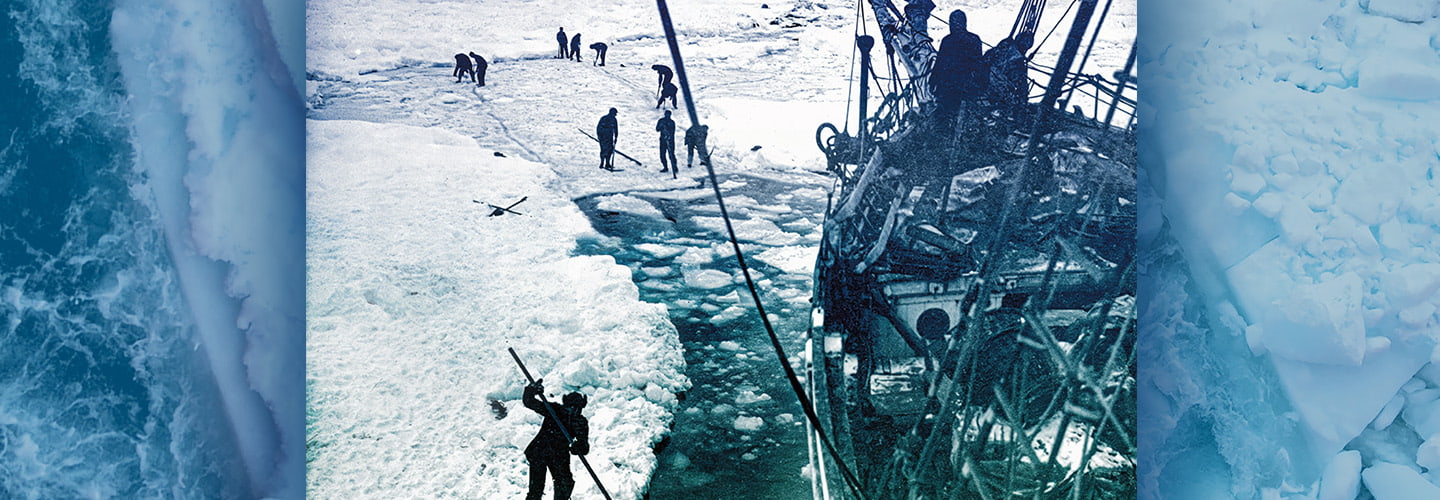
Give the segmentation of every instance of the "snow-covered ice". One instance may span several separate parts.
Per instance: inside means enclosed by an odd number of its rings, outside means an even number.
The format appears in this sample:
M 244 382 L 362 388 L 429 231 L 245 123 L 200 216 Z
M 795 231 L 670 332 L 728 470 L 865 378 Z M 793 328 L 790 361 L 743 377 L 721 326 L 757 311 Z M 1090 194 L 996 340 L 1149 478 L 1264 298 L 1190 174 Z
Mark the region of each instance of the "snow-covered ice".
M 514 347 L 555 397 L 571 389 L 590 395 L 591 462 L 616 498 L 637 498 L 657 462 L 651 447 L 664 435 L 676 403 L 671 394 L 686 389 L 680 345 L 663 307 L 639 301 L 629 270 L 607 257 L 573 255 L 576 241 L 593 231 L 570 199 L 545 187 L 556 175 L 546 167 L 523 160 L 485 157 L 473 139 L 440 129 L 344 121 L 312 121 L 308 124 L 309 164 L 309 442 L 309 493 L 312 498 L 381 497 L 424 491 L 433 496 L 496 498 L 521 496 L 527 483 L 522 450 L 538 427 L 540 417 L 519 405 L 524 380 L 504 349 Z M 525 195 L 524 214 L 492 217 L 472 200 L 513 200 Z M 577 498 L 599 498 L 585 479 L 577 489 Z M 455 157 L 478 158 L 470 162 L 453 162 Z
M 1435 84 L 1440 64 L 1433 42 L 1440 33 L 1433 2 L 1368 2 L 1290 0 L 1257 4 L 1233 2 L 1157 5 L 1142 12 L 1139 59 L 1148 94 L 1141 103 L 1141 199 L 1142 296 L 1147 298 L 1140 339 L 1141 411 L 1140 497 L 1159 498 L 1183 484 L 1217 486 L 1208 493 L 1249 499 L 1270 490 L 1300 497 L 1351 498 L 1357 458 L 1367 465 L 1361 490 L 1377 498 L 1430 498 L 1433 476 L 1418 474 L 1417 452 L 1440 428 L 1432 419 L 1434 383 L 1418 375 L 1429 369 L 1440 332 L 1435 264 L 1440 263 L 1440 181 L 1437 177 L 1440 103 Z

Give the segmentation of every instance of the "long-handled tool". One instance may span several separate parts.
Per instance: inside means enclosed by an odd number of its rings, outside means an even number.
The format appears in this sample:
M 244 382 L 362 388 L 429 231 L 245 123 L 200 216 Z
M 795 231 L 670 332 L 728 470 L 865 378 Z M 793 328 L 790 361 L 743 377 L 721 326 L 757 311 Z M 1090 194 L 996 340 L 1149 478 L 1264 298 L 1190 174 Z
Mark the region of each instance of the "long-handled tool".
M 641 162 L 633 158 L 618 150 L 618 147 L 615 151 L 615 153 L 633 162 L 638 166 L 644 166 Z M 600 140 L 583 129 L 577 129 L 581 131 L 580 132 L 598 143 Z
M 539 397 L 550 416 L 556 423 L 567 443 L 567 449 L 573 441 L 573 438 L 552 406 L 542 393 Z M 611 500 L 611 497 L 601 482 L 598 476 L 586 459 L 584 455 L 576 455 L 580 460 L 591 476 L 600 491 L 606 500 Z M 513 348 L 506 348 L 530 384 L 534 384 L 535 380 L 521 360 Z
M 507 207 L 503 207 L 488 203 L 477 201 L 479 200 L 471 200 L 476 203 L 486 205 L 492 208 L 492 212 L 487 216 L 497 216 L 509 213 L 516 215 L 524 215 L 511 209 L 528 199 L 528 195 L 519 200 L 513 203 Z

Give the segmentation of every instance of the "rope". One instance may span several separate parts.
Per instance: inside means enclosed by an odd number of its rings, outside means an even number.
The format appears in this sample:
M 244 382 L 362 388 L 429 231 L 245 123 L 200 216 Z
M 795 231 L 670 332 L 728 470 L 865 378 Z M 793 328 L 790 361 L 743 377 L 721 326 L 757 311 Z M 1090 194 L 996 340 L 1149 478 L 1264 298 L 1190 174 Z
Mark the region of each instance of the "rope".
M 843 133 L 848 135 L 849 131 L 848 129 L 850 112 L 853 102 L 854 85 L 847 85 L 846 113 L 843 123 Z M 850 66 L 850 72 L 846 83 L 853 83 L 858 48 L 852 43 L 852 52 Z M 856 6 L 857 12 L 863 13 L 862 4 L 862 0 L 856 0 Z M 857 22 L 852 39 L 858 37 L 860 25 Z M 858 117 L 863 121 L 864 117 Z
M 1031 58 L 1036 53 L 1038 53 L 1039 47 L 1043 45 L 1058 28 L 1061 23 L 1063 23 L 1065 16 L 1069 14 L 1076 4 L 1078 0 L 1072 0 L 1064 13 L 1060 17 L 1041 41 L 1035 44 L 1031 54 L 1027 58 Z
M 701 144 L 702 157 L 706 158 L 705 168 L 739 266 L 759 316 L 787 378 L 804 411 L 822 442 L 842 473 L 847 484 L 861 500 L 867 499 L 859 481 L 851 471 L 829 437 L 788 360 L 778 337 L 765 311 L 753 278 L 747 266 L 719 187 L 713 164 L 709 157 L 707 147 Z M 676 36 L 665 0 L 656 0 L 667 41 L 675 67 L 675 72 L 685 99 L 689 116 L 694 127 L 700 125 L 698 116 L 685 72 Z

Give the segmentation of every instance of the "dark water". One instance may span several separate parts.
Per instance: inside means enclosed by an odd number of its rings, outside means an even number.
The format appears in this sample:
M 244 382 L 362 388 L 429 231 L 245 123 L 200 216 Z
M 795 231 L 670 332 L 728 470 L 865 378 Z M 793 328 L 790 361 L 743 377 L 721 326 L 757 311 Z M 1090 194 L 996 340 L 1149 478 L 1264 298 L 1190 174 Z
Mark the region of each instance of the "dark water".
M 109 44 L 109 2 L 7 2 L 0 38 L 0 182 L 0 498 L 233 498 L 249 496 L 234 447 L 205 367 L 194 360 L 190 326 L 162 234 L 144 195 L 143 176 L 134 171 L 123 87 Z
M 676 414 L 672 436 L 659 455 L 660 465 L 649 486 L 648 498 L 804 498 L 810 496 L 810 484 L 801 472 L 807 461 L 802 411 L 790 388 L 743 283 L 712 290 L 690 289 L 677 269 L 711 269 L 738 274 L 736 259 L 728 254 L 702 265 L 681 264 L 680 257 L 659 258 L 634 248 L 636 244 L 653 243 L 694 249 L 729 243 L 725 236 L 696 224 L 693 217 L 719 217 L 713 196 L 689 201 L 650 199 L 670 220 L 605 211 L 597 208 L 597 196 L 576 200 L 599 232 L 620 242 L 586 243 L 581 253 L 611 255 L 634 270 L 642 300 L 666 304 L 685 348 L 686 373 L 693 385 Z M 746 250 L 747 261 L 762 283 L 762 298 L 794 367 L 798 366 L 804 333 L 809 325 L 810 275 L 786 274 L 753 258 L 754 253 L 773 247 L 761 246 Z M 783 215 L 765 217 L 782 227 L 801 218 L 819 223 L 824 203 L 811 198 L 785 196 L 801 186 L 747 176 L 722 176 L 722 187 L 728 179 L 745 185 L 725 190 L 727 198 L 741 193 L 762 205 L 789 205 L 793 210 Z M 710 320 L 731 304 L 742 306 L 745 314 L 727 323 L 713 325 Z M 749 432 L 736 429 L 736 418 L 764 419 L 763 427 Z M 669 276 L 653 277 L 641 268 L 673 268 Z M 757 211 L 731 207 L 732 216 L 758 215 Z M 738 303 L 722 297 L 738 291 Z M 800 244 L 813 249 L 815 244 L 809 241 Z

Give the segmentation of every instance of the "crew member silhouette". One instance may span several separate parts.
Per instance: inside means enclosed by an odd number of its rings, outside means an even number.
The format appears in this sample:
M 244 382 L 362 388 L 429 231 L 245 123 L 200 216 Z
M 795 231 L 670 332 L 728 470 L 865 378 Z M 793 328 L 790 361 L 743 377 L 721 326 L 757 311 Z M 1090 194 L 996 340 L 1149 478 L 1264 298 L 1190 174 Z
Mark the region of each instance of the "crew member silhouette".
M 1030 83 L 1028 77 L 1027 61 L 1025 54 L 1033 43 L 1033 34 L 1029 32 L 1022 32 L 1015 37 L 1004 39 L 982 57 L 988 68 L 988 94 L 992 102 L 1003 114 L 1013 118 L 1018 118 L 1028 100 Z
M 602 42 L 598 42 L 593 44 L 589 45 L 590 48 L 596 51 L 596 57 L 594 61 L 592 61 L 592 65 L 604 66 L 606 53 L 608 49 L 608 45 Z
M 581 33 L 576 33 L 571 37 L 570 54 L 574 61 L 578 62 L 582 62 L 582 55 L 580 51 L 581 43 Z
M 562 27 L 561 27 L 555 36 L 559 46 L 559 54 L 557 58 L 568 59 L 569 55 L 568 48 L 568 38 Z
M 609 113 L 601 118 L 598 123 L 596 129 L 596 136 L 600 144 L 600 168 L 607 170 L 614 170 L 613 159 L 616 142 L 618 138 L 618 126 L 617 117 L 618 111 L 614 108 L 610 108 Z
M 457 83 L 461 82 L 467 73 L 474 82 L 476 76 L 471 64 L 470 58 L 464 53 L 455 54 L 456 67 L 452 75 L 457 77 Z
M 929 84 L 938 104 L 936 118 L 940 120 L 941 130 L 950 131 L 957 119 L 964 120 L 966 105 L 979 97 L 985 91 L 987 72 L 981 60 L 981 39 L 976 35 L 966 30 L 966 13 L 957 9 L 951 13 L 949 20 L 950 33 L 943 38 L 931 74 Z
M 695 152 L 703 147 L 706 141 L 708 133 L 708 126 L 702 125 L 687 128 L 684 140 L 687 149 L 687 168 L 693 167 Z M 702 153 L 701 161 L 702 165 L 709 165 L 708 152 Z
M 587 403 L 586 397 L 576 391 L 564 395 L 562 405 L 551 404 L 548 411 L 545 402 L 540 399 L 543 389 L 543 379 L 525 387 L 523 397 L 524 406 L 542 415 L 543 419 L 540 430 L 524 451 L 531 470 L 527 500 L 540 500 L 543 495 L 547 469 L 553 476 L 555 500 L 569 500 L 575 484 L 570 469 L 570 454 L 585 456 L 589 450 L 588 436 L 589 430 L 588 421 L 581 412 Z M 565 432 L 573 439 L 567 443 Z M 555 411 L 553 417 L 549 410 Z
M 659 152 L 663 168 L 661 172 L 663 173 L 668 171 L 672 173 L 672 179 L 678 178 L 678 163 L 676 157 L 674 140 L 675 130 L 675 124 L 671 117 L 671 110 L 666 110 L 663 117 L 657 121 L 656 130 L 659 134 Z
M 665 100 L 668 99 L 672 102 L 672 109 L 678 109 L 677 98 L 678 88 L 672 83 L 665 83 L 662 87 L 661 95 L 657 102 L 656 109 L 661 108 Z
M 657 97 L 663 89 L 665 85 L 670 83 L 673 77 L 673 71 L 667 66 L 659 64 L 651 65 L 651 69 L 658 73 Z
M 471 51 L 468 55 L 474 60 L 475 66 L 475 70 L 474 72 L 478 81 L 477 86 L 485 87 L 485 76 L 488 66 L 488 61 L 481 56 Z

